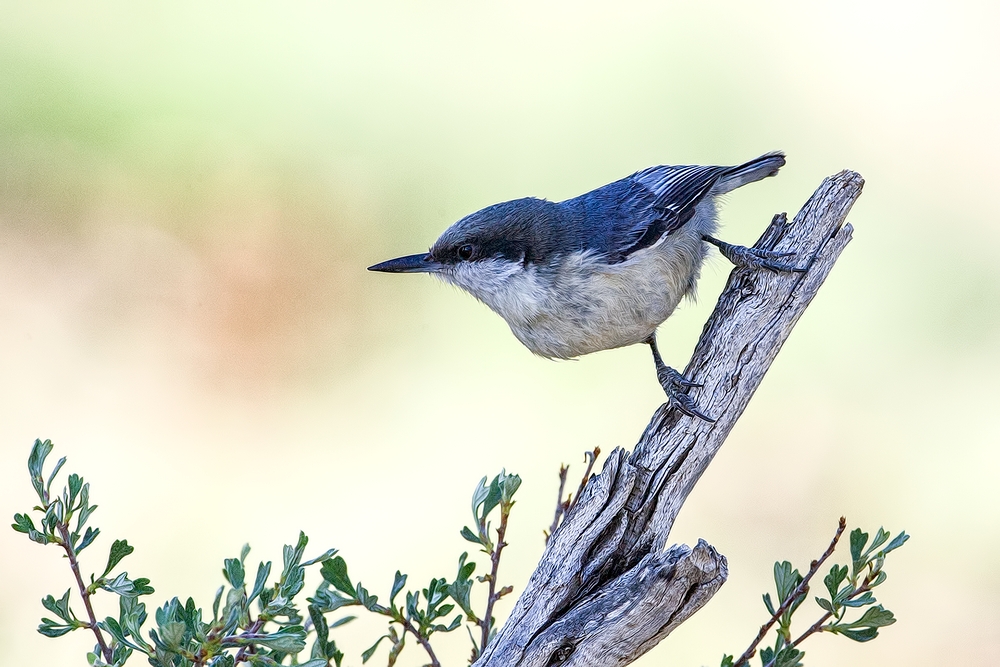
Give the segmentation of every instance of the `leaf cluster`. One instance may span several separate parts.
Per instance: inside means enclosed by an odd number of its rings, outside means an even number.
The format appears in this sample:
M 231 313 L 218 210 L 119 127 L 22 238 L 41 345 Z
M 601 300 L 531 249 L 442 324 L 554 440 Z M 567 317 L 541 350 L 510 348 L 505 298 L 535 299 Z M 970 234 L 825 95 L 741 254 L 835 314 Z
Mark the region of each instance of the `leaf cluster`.
M 222 571 L 225 583 L 216 593 L 210 613 L 190 599 L 171 598 L 150 617 L 140 597 L 154 593 L 147 579 L 130 579 L 127 572 L 114 573 L 121 561 L 135 550 L 124 539 L 113 542 L 104 570 L 86 585 L 80 573 L 79 553 L 91 545 L 101 531 L 86 525 L 97 506 L 89 504 L 89 486 L 77 474 L 70 474 L 61 494 L 52 495 L 52 483 L 67 459 L 60 459 L 46 478 L 43 474 L 44 462 L 53 449 L 51 441 L 36 440 L 28 462 L 30 479 L 41 503 L 33 509 L 41 514 L 38 528 L 28 514 L 15 514 L 13 528 L 40 544 L 58 544 L 69 557 L 85 614 L 72 609 L 70 588 L 60 597 L 46 596 L 41 603 L 55 618 L 44 617 L 38 631 L 53 638 L 81 628 L 93 632 L 98 644 L 87 657 L 91 667 L 120 667 L 137 651 L 154 667 L 234 667 L 241 662 L 264 667 L 290 664 L 302 667 L 341 667 L 344 658 L 330 632 L 356 618 L 342 613 L 342 608 L 354 606 L 389 618 L 389 630 L 361 655 L 363 663 L 372 658 L 382 641 L 389 640 L 388 665 L 392 666 L 402 651 L 408 634 L 425 649 L 433 665 L 440 665 L 429 642 L 434 634 L 454 631 L 465 621 L 475 626 L 493 627 L 492 601 L 485 612 L 475 613 L 471 597 L 475 583 L 490 580 L 490 601 L 499 597 L 492 585 L 507 520 L 521 478 L 501 472 L 488 486 L 484 477 L 472 495 L 476 533 L 465 527 L 461 533 L 493 557 L 492 575 L 473 579 L 476 563 L 461 554 L 455 579 L 433 578 L 425 588 L 406 590 L 407 576 L 397 570 L 385 605 L 360 582 L 351 581 L 346 562 L 333 548 L 309 560 L 303 560 L 309 539 L 301 531 L 296 544 L 284 546 L 281 572 L 273 578 L 271 562 L 258 562 L 251 581 L 247 564 L 250 547 L 245 544 L 238 557 L 225 559 Z M 101 590 L 118 595 L 119 615 L 98 620 L 91 599 Z M 303 609 L 298 599 L 305 585 L 306 568 L 318 564 L 322 580 Z M 498 506 L 501 510 L 500 530 L 491 532 L 490 515 Z
M 850 533 L 850 565 L 834 564 L 823 580 L 828 597 L 815 596 L 815 602 L 824 613 L 798 637 L 794 638 L 791 630 L 793 617 L 809 595 L 809 581 L 833 551 L 846 525 L 842 518 L 840 527 L 829 548 L 822 558 L 812 563 L 805 577 L 787 561 L 775 562 L 773 573 L 777 599 L 781 602 L 775 605 L 769 592 L 763 595 L 763 603 L 771 617 L 756 640 L 738 660 L 730 655 L 723 656 L 722 667 L 745 667 L 768 628 L 774 627 L 776 636 L 774 644 L 760 649 L 761 667 L 801 667 L 805 653 L 798 647 L 806 638 L 815 633 L 827 632 L 859 642 L 866 642 L 876 638 L 880 628 L 896 623 L 893 613 L 878 602 L 872 591 L 886 580 L 885 563 L 888 554 L 902 546 L 910 537 L 903 530 L 890 541 L 891 534 L 880 527 L 869 544 L 869 534 L 857 528 Z M 868 607 L 856 618 L 848 619 L 849 611 Z

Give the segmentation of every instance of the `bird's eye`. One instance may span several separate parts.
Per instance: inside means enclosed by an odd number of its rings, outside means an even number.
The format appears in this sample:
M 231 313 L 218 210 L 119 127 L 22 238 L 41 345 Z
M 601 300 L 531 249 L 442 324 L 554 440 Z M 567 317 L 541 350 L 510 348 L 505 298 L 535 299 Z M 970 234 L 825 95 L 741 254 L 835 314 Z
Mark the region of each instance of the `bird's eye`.
M 471 259 L 474 253 L 474 248 L 472 244 L 466 244 L 459 247 L 457 251 L 457 254 L 460 259 L 466 261 Z

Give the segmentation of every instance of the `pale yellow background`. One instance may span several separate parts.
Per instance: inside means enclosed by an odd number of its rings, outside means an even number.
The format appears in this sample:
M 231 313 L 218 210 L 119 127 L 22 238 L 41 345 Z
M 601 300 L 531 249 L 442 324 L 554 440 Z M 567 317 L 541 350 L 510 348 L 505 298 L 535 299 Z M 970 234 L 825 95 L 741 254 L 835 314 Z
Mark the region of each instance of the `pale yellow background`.
M 85 555 L 85 568 L 101 570 L 112 538 L 126 537 L 137 549 L 124 568 L 153 581 L 152 607 L 177 594 L 209 606 L 224 558 L 251 542 L 251 560 L 276 559 L 301 528 L 311 536 L 310 555 L 335 545 L 371 590 L 384 596 L 397 566 L 418 582 L 453 575 L 471 490 L 480 477 L 506 468 L 524 477 L 501 577 L 520 591 L 539 555 L 551 513 L 559 463 L 570 462 L 577 480 L 584 449 L 632 446 L 662 398 L 646 348 L 634 347 L 560 364 L 533 358 L 483 305 L 426 277 L 371 274 L 367 264 L 425 249 L 449 223 L 482 206 L 527 194 L 562 199 L 659 163 L 737 163 L 778 148 L 790 156 L 780 176 L 733 194 L 723 215 L 724 239 L 749 244 L 777 210 L 795 211 L 825 176 L 846 167 L 862 172 L 868 184 L 852 215 L 856 237 L 789 341 L 740 424 L 689 500 L 673 535 L 677 541 L 709 540 L 729 557 L 731 579 L 711 604 L 637 665 L 714 666 L 723 652 L 741 652 L 762 620 L 772 561 L 790 557 L 800 568 L 821 552 L 842 513 L 855 525 L 909 530 L 914 539 L 894 557 L 881 597 L 900 619 L 871 645 L 822 636 L 806 645 L 809 667 L 849 664 L 961 665 L 988 662 L 1000 651 L 1000 503 L 997 499 L 1000 312 L 998 156 L 1000 152 L 1000 11 L 996 2 L 412 3 L 106 2 L 54 3 L 2 1 L 0 26 L 0 514 L 8 518 L 34 504 L 24 463 L 34 437 L 47 438 L 92 485 L 102 537 Z M 59 553 L 0 529 L 0 663 L 12 665 L 81 665 L 93 639 L 81 632 L 54 641 L 36 634 L 41 598 L 71 585 Z M 716 255 L 705 269 L 698 304 L 687 304 L 660 332 L 667 362 L 683 365 L 730 267 Z M 382 627 L 350 625 L 334 634 L 353 664 Z M 447 665 L 465 663 L 464 630 L 441 644 Z M 421 665 L 424 655 L 408 648 L 403 664 Z

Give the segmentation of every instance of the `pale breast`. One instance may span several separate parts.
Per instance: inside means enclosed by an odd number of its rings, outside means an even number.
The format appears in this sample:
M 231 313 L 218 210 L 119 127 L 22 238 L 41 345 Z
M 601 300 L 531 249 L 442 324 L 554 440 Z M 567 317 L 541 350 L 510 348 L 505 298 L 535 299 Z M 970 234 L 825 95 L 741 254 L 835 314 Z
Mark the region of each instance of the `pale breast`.
M 693 289 L 704 254 L 700 233 L 682 230 L 661 240 L 658 244 L 637 252 L 621 264 L 607 265 L 592 256 L 582 254 L 567 259 L 536 308 L 534 317 L 505 317 L 516 337 L 536 354 L 554 358 L 571 358 L 597 351 L 630 345 L 646 340 L 674 310 L 682 298 Z

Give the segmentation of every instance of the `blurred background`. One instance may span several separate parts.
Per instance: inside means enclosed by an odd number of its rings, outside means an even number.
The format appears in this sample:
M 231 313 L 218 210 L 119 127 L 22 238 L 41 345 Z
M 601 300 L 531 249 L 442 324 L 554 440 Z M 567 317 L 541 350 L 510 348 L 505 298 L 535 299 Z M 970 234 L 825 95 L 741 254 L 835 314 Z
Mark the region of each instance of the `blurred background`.
M 49 438 L 91 486 L 102 536 L 84 555 L 84 568 L 101 571 L 111 540 L 125 537 L 137 550 L 122 566 L 155 586 L 150 608 L 176 595 L 210 606 L 224 560 L 251 542 L 250 562 L 277 560 L 301 528 L 312 538 L 307 557 L 336 546 L 371 592 L 386 595 L 397 567 L 423 586 L 433 576 L 453 577 L 472 490 L 480 477 L 507 469 L 523 477 L 500 577 L 519 593 L 542 552 L 562 462 L 578 480 L 585 449 L 632 447 L 663 397 L 643 346 L 557 363 L 534 358 L 483 305 L 427 277 L 366 273 L 375 261 L 425 250 L 446 226 L 476 208 L 523 195 L 565 199 L 656 163 L 735 164 L 777 148 L 790 155 L 781 175 L 735 193 L 722 213 L 723 239 L 751 244 L 776 211 L 796 212 L 825 176 L 849 167 L 867 178 L 866 190 L 850 216 L 856 237 L 795 331 L 739 425 L 690 498 L 671 537 L 679 543 L 706 538 L 729 558 L 731 578 L 709 605 L 636 665 L 716 665 L 723 652 L 741 653 L 765 617 L 759 594 L 771 588 L 772 561 L 788 558 L 801 568 L 823 551 L 842 513 L 853 526 L 909 531 L 913 540 L 892 559 L 880 598 L 900 619 L 868 646 L 823 636 L 806 643 L 807 664 L 972 664 L 1000 650 L 1000 502 L 997 498 L 1000 307 L 998 169 L 1000 146 L 1000 4 L 985 2 L 541 3 L 425 2 L 14 3 L 4 0 L 0 32 L 0 508 L 7 518 L 34 505 L 24 463 L 34 438 Z M 1 622 L 7 664 L 82 665 L 94 639 L 80 631 L 54 641 L 36 633 L 42 597 L 70 587 L 70 571 L 57 552 L 0 530 Z M 702 276 L 699 302 L 685 304 L 659 334 L 666 361 L 682 368 L 731 266 L 715 254 Z M 356 622 L 334 635 L 355 666 L 383 624 Z M 464 665 L 468 641 L 461 630 L 440 645 L 446 665 Z M 424 664 L 413 646 L 402 655 L 404 666 Z

